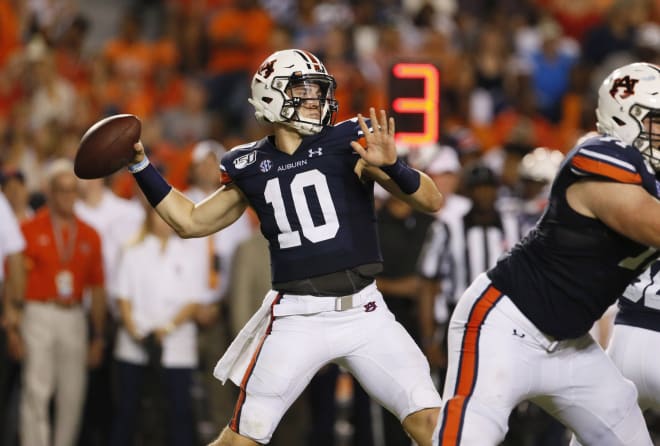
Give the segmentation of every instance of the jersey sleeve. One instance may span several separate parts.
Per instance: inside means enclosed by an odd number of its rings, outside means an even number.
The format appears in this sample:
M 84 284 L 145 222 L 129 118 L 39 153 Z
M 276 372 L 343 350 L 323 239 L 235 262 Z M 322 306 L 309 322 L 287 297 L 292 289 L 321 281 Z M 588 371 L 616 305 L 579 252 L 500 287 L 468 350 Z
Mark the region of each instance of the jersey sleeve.
M 640 169 L 644 168 L 641 155 L 636 149 L 621 142 L 607 137 L 599 137 L 591 140 L 587 143 L 579 146 L 569 161 L 571 170 L 575 174 L 583 177 L 592 176 L 628 184 L 642 184 L 643 178 Z
M 231 151 L 224 154 L 221 160 L 219 168 L 220 168 L 220 179 L 222 185 L 227 185 L 232 184 L 233 180 L 230 170 L 232 160 Z
M 361 128 L 358 121 L 357 117 L 337 123 L 334 127 L 334 130 L 348 141 L 356 141 L 364 147 L 366 146 L 366 142 L 364 133 Z M 365 122 L 369 130 L 372 131 L 371 121 L 369 118 L 365 118 Z
M 220 179 L 221 185 L 227 185 L 232 184 L 233 180 L 230 174 L 228 173 L 226 168 L 221 164 L 220 167 Z
M 254 163 L 257 158 L 256 147 L 258 142 L 252 142 L 247 144 L 236 146 L 224 154 L 220 162 L 221 178 L 221 184 L 226 185 L 230 184 L 237 180 L 239 175 L 243 172 L 246 167 Z

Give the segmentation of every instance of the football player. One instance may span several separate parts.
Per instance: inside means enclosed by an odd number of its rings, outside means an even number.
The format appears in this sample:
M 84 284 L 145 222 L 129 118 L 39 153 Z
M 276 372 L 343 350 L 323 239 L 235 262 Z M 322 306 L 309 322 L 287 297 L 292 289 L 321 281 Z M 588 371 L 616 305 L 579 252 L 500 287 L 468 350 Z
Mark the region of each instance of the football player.
M 626 288 L 618 303 L 618 309 L 615 313 L 611 336 L 607 348 L 607 353 L 625 377 L 634 383 L 638 393 L 638 403 L 642 411 L 649 409 L 655 411 L 660 410 L 660 376 L 657 372 L 660 364 L 656 355 L 650 353 L 660 342 L 660 261 L 656 260 Z M 581 444 L 573 437 L 571 445 L 575 446 Z
M 660 66 L 636 62 L 613 71 L 600 86 L 597 116 L 599 134 L 580 143 L 568 154 L 552 184 L 548 206 L 535 228 L 489 271 L 477 278 L 461 297 L 451 319 L 448 338 L 449 366 L 443 396 L 444 402 L 434 441 L 442 445 L 497 445 L 505 438 L 510 411 L 523 400 L 532 401 L 570 428 L 584 445 L 652 445 L 639 405 L 635 386 L 627 380 L 588 333 L 593 324 L 657 255 L 660 244 L 660 205 L 655 175 L 660 167 Z
M 222 382 L 229 378 L 241 387 L 232 420 L 212 445 L 253 445 L 268 442 L 282 416 L 322 366 L 332 361 L 351 371 L 373 398 L 400 418 L 405 430 L 420 445 L 430 445 L 441 401 L 431 379 L 428 362 L 407 332 L 394 320 L 374 282 L 382 260 L 378 243 L 373 194 L 374 181 L 421 212 L 436 212 L 443 200 L 430 178 L 397 159 L 394 119 L 370 109 L 370 120 L 362 116 L 333 125 L 337 105 L 334 95 L 336 82 L 316 56 L 304 50 L 292 49 L 272 53 L 253 76 L 251 101 L 258 121 L 272 125 L 271 136 L 236 147 L 221 158 L 222 187 L 197 206 L 169 185 L 150 164 L 138 142 L 134 162 L 129 168 L 146 196 L 161 216 L 183 237 L 204 237 L 233 223 L 249 205 L 258 213 L 262 232 L 269 242 L 272 274 L 272 291 L 268 293 L 260 310 L 249 320 L 216 367 L 215 374 Z

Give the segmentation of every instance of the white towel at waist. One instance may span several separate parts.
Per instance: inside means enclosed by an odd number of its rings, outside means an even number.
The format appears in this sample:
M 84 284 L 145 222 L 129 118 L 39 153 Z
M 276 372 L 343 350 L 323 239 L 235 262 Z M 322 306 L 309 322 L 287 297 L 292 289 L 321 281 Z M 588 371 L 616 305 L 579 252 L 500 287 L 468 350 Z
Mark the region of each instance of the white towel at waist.
M 374 282 L 355 294 L 337 297 L 321 297 L 306 295 L 294 295 L 284 294 L 277 306 L 273 304 L 279 292 L 271 290 L 267 293 L 261 306 L 240 331 L 216 365 L 213 373 L 215 377 L 224 384 L 228 378 L 240 387 L 243 378 L 253 356 L 265 334 L 271 320 L 271 316 L 278 317 L 293 315 L 306 315 L 332 311 L 344 311 L 353 309 L 375 298 L 382 298 Z
M 271 290 L 266 295 L 261 306 L 254 314 L 240 331 L 216 365 L 213 372 L 214 376 L 224 384 L 228 378 L 238 386 L 240 386 L 251 359 L 267 329 L 270 322 L 271 312 L 271 307 L 279 292 Z

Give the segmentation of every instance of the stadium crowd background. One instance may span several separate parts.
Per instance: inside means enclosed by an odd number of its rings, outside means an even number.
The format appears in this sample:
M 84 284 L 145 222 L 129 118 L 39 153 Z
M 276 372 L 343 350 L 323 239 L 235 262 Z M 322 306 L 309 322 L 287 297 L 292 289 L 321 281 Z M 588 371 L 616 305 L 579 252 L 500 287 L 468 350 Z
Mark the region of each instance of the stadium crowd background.
M 247 101 L 251 76 L 268 53 L 285 48 L 303 48 L 317 54 L 337 81 L 338 121 L 369 111 L 367 107 L 388 108 L 387 71 L 394 61 L 434 62 L 441 70 L 441 142 L 454 147 L 461 161 L 477 158 L 487 160 L 503 182 L 512 185 L 517 179 L 504 177 L 502 155 L 510 150 L 521 155 L 541 145 L 566 152 L 580 135 L 594 129 L 597 83 L 616 66 L 635 61 L 660 62 L 660 1 L 656 0 L 297 0 L 24 0 L 0 0 L 0 182 L 6 186 L 12 178 L 21 182 L 24 191 L 11 201 L 18 218 L 25 221 L 44 201 L 44 177 L 49 165 L 58 158 L 73 158 L 82 133 L 99 118 L 116 113 L 132 113 L 142 118 L 144 145 L 175 187 L 187 190 L 195 147 L 200 141 L 213 139 L 228 147 L 264 136 Z M 124 172 L 109 178 L 108 185 L 119 197 L 135 198 L 133 180 Z
M 77 1 L 4 1 L 0 3 L 0 125 L 2 169 L 21 169 L 31 192 L 38 192 L 43 169 L 53 157 L 74 155 L 81 133 L 99 118 L 114 113 L 132 113 L 142 118 L 144 145 L 170 168 L 168 172 L 174 184 L 185 187 L 186 155 L 195 142 L 213 137 L 227 147 L 261 136 L 262 129 L 255 124 L 247 100 L 251 76 L 265 56 L 278 49 L 298 46 L 320 56 L 338 82 L 339 121 L 373 106 L 387 108 L 387 69 L 396 60 L 418 60 L 436 63 L 442 71 L 441 135 L 465 143 L 458 148 L 485 152 L 514 141 L 533 147 L 544 146 L 566 151 L 583 132 L 594 127 L 595 84 L 609 70 L 625 61 L 657 59 L 659 6 L 654 0 L 525 0 L 521 1 L 379 0 L 369 2 L 284 0 Z M 115 188 L 124 196 L 132 194 L 119 183 Z

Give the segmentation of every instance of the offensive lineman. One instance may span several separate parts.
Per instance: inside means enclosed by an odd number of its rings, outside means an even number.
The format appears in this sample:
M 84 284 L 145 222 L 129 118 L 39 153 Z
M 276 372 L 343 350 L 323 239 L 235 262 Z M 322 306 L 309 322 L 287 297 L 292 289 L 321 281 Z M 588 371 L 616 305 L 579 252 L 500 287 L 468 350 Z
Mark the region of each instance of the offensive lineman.
M 398 416 L 409 435 L 421 446 L 429 446 L 441 402 L 430 376 L 428 362 L 407 332 L 393 319 L 373 281 L 382 260 L 378 244 L 373 199 L 373 181 L 419 210 L 434 213 L 442 205 L 442 197 L 428 177 L 397 160 L 393 119 L 370 110 L 372 129 L 362 116 L 333 126 L 335 80 L 316 57 L 307 51 L 294 49 L 275 52 L 265 60 L 253 78 L 251 102 L 258 120 L 272 124 L 273 136 L 236 147 L 224 156 L 221 162 L 223 187 L 197 205 L 166 183 L 148 161 L 139 142 L 133 164 L 129 169 L 154 208 L 182 237 L 203 237 L 232 224 L 249 204 L 260 218 L 262 232 L 269 242 L 273 285 L 261 308 L 239 334 L 216 367 L 215 376 L 224 381 L 230 377 L 241 389 L 233 418 L 213 445 L 252 445 L 268 442 L 282 416 L 322 366 L 333 361 L 345 367 L 357 378 L 374 399 Z
M 496 445 L 505 437 L 510 411 L 523 400 L 533 401 L 572 430 L 582 444 L 602 446 L 648 446 L 652 443 L 637 401 L 637 392 L 588 333 L 589 328 L 622 293 L 629 283 L 658 256 L 656 248 L 660 248 L 660 200 L 655 174 L 660 166 L 660 66 L 636 62 L 613 71 L 601 84 L 596 115 L 600 134 L 577 145 L 566 157 L 552 185 L 548 207 L 536 227 L 493 268 L 476 279 L 462 296 L 451 319 L 449 331 L 449 366 L 443 396 L 444 403 L 434 439 L 435 445 Z

